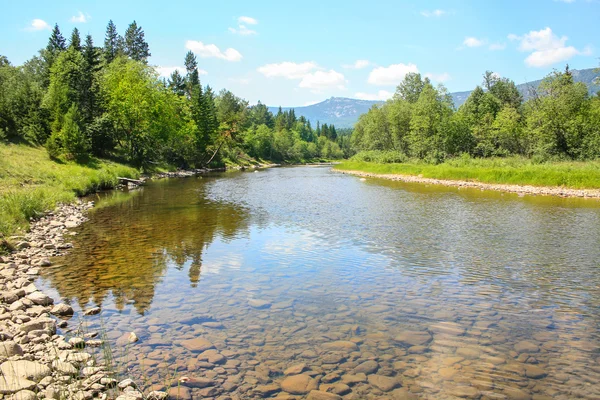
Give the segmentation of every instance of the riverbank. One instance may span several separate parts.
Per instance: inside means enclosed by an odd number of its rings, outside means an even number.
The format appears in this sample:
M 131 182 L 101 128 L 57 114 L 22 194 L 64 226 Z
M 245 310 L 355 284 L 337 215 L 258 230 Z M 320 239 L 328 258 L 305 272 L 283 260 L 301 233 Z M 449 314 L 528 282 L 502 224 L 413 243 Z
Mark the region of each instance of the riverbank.
M 420 164 L 385 164 L 348 161 L 335 166 L 334 171 L 363 177 L 387 179 L 412 183 L 419 183 L 507 192 L 525 195 L 548 195 L 566 197 L 600 198 L 600 165 L 596 163 L 559 163 L 547 165 L 524 164 L 520 165 L 512 159 L 504 166 L 496 160 L 472 160 L 470 165 L 446 163 L 438 165 Z
M 102 332 L 86 332 L 82 322 L 72 322 L 73 308 L 66 303 L 58 303 L 36 287 L 34 282 L 41 269 L 52 265 L 51 258 L 66 253 L 72 246 L 68 241 L 68 236 L 74 234 L 69 230 L 88 220 L 85 215 L 94 203 L 78 201 L 73 204 L 61 206 L 38 220 L 32 222 L 28 233 L 20 237 L 15 245 L 16 251 L 9 255 L 0 257 L 0 357 L 2 376 L 0 380 L 0 393 L 12 399 L 37 399 L 40 392 L 48 399 L 87 399 L 110 395 L 114 398 L 121 390 L 136 398 L 142 398 L 133 381 L 127 379 L 120 382 L 116 381 L 117 373 L 113 366 L 98 356 L 107 351 Z M 152 392 L 145 398 L 166 399 L 166 393 Z M 83 315 L 93 315 L 102 311 L 98 308 L 84 310 Z M 57 328 L 61 328 L 65 334 L 57 335 Z

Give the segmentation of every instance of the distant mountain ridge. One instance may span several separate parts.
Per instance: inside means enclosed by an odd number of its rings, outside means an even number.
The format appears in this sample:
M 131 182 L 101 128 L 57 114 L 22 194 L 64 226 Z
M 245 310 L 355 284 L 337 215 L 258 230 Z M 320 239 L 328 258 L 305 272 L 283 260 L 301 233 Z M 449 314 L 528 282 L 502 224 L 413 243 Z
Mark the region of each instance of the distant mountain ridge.
M 375 104 L 383 104 L 383 101 L 377 101 L 363 100 L 340 97 L 332 97 L 322 102 L 308 106 L 296 107 L 282 107 L 283 111 L 294 108 L 296 116 L 303 116 L 311 121 L 314 128 L 318 120 L 321 123 L 333 124 L 338 128 L 352 128 L 357 121 L 360 115 L 366 112 Z M 575 81 L 584 83 L 588 88 L 590 94 L 594 94 L 600 91 L 600 82 L 598 82 L 600 75 L 597 68 L 589 68 L 591 69 L 571 70 Z M 523 95 L 525 99 L 529 98 L 533 89 L 537 89 L 542 80 L 541 79 L 520 84 L 516 86 Z M 463 104 L 469 96 L 472 91 L 471 90 L 451 93 L 456 109 Z M 276 114 L 280 107 L 269 107 L 270 111 Z

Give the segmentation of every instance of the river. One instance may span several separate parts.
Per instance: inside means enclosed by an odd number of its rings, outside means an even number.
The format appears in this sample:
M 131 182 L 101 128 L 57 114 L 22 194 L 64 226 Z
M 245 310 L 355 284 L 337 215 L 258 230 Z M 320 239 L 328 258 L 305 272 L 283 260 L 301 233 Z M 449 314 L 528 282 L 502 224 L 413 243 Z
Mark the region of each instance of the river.
M 138 378 L 146 388 L 163 389 L 181 376 L 210 378 L 216 385 L 185 392 L 195 398 L 260 398 L 291 393 L 300 398 L 317 387 L 349 399 L 419 398 L 544 399 L 600 398 L 600 202 L 595 200 L 536 197 L 359 178 L 335 173 L 328 167 L 292 167 L 156 181 L 128 195 L 116 193 L 98 199 L 89 221 L 75 230 L 73 251 L 44 270 L 36 285 L 73 305 L 77 313 L 68 326 L 73 329 L 81 319 L 86 331 L 105 331 L 121 371 Z M 102 314 L 83 318 L 80 310 L 100 305 Z M 132 330 L 141 340 L 126 345 Z

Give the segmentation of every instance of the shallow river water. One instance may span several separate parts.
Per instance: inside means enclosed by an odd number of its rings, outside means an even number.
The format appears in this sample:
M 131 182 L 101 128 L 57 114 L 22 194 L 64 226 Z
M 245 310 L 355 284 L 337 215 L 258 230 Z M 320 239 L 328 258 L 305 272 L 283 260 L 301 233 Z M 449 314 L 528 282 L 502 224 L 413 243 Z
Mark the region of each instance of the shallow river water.
M 89 222 L 76 229 L 73 252 L 42 272 L 38 285 L 80 310 L 101 305 L 102 314 L 83 318 L 78 310 L 70 326 L 82 321 L 87 331 L 105 330 L 119 368 L 153 388 L 165 388 L 182 376 L 211 378 L 217 385 L 182 391 L 194 398 L 251 398 L 282 397 L 301 398 L 317 387 L 349 399 L 377 398 L 600 399 L 600 202 L 593 200 L 532 197 L 357 178 L 332 172 L 328 167 L 295 167 L 156 181 L 129 195 L 115 193 L 97 201 Z M 125 344 L 132 330 L 140 339 L 136 344 Z

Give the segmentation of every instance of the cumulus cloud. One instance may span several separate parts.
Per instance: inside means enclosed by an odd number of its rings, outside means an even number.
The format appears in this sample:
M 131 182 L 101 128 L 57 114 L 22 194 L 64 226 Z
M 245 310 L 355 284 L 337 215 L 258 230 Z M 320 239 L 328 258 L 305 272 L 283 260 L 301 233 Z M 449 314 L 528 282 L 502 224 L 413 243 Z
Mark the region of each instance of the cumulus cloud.
M 380 90 L 376 93 L 369 93 L 359 92 L 355 93 L 355 97 L 362 100 L 374 100 L 385 101 L 389 99 L 394 95 L 390 92 L 385 90 Z
M 78 15 L 74 16 L 71 17 L 70 21 L 76 23 L 86 23 L 91 17 L 90 18 L 89 14 L 85 14 L 79 10 Z
M 257 32 L 247 27 L 247 25 L 257 25 L 258 21 L 254 18 L 246 16 L 242 16 L 238 18 L 238 28 L 231 28 L 233 27 L 228 28 L 231 33 L 245 36 L 258 34 Z
M 370 65 L 370 62 L 367 60 L 357 60 L 352 64 L 348 64 L 342 65 L 343 68 L 348 69 L 361 69 L 365 68 Z
M 258 21 L 254 18 L 246 16 L 241 16 L 238 18 L 238 22 L 242 24 L 254 25 L 258 24 Z
M 428 18 L 431 17 L 440 17 L 447 13 L 446 12 L 446 11 L 439 9 L 435 9 L 435 10 L 428 11 L 430 10 L 425 10 L 421 11 L 421 15 Z
M 387 67 L 379 67 L 372 70 L 368 78 L 368 83 L 381 86 L 397 85 L 402 81 L 405 75 L 412 72 L 417 73 L 419 72 L 417 66 L 411 63 L 407 64 L 399 63 L 401 64 L 393 64 Z
M 474 47 L 479 47 L 485 44 L 485 40 L 476 38 L 477 37 L 466 37 L 464 41 L 463 40 L 463 45 L 473 48 Z
M 523 52 L 530 52 L 525 61 L 526 65 L 533 67 L 545 67 L 559 62 L 566 61 L 577 55 L 587 55 L 591 54 L 591 48 L 586 48 L 583 50 L 579 50 L 572 46 L 565 45 L 569 37 L 565 36 L 559 37 L 552 32 L 551 28 L 547 27 L 538 31 L 532 31 L 521 36 L 513 34 L 508 35 L 508 39 L 512 41 L 519 41 L 518 49 Z
M 442 83 L 443 83 L 451 79 L 451 76 L 446 72 L 438 74 L 432 73 L 426 73 L 425 76 L 426 77 L 435 82 Z
M 234 62 L 240 61 L 243 57 L 238 51 L 232 48 L 228 48 L 224 51 L 221 51 L 216 45 L 212 44 L 205 44 L 200 41 L 188 40 L 185 45 L 186 49 L 190 50 L 202 58 L 215 58 L 222 59 L 227 61 Z
M 41 19 L 33 19 L 27 29 L 28 30 L 32 31 L 49 30 L 51 29 L 50 25 L 45 21 Z
M 257 71 L 267 77 L 282 77 L 288 79 L 301 79 L 314 70 L 318 68 L 317 64 L 313 62 L 296 63 L 292 62 L 284 62 L 280 63 L 267 64 L 258 68 Z
M 159 76 L 168 78 L 177 69 L 182 76 L 186 75 L 187 72 L 185 67 L 179 66 L 154 66 L 155 69 L 159 75 Z M 208 73 L 207 71 L 200 69 L 198 71 L 199 75 L 207 75 Z
M 299 87 L 311 89 L 314 91 L 319 91 L 325 89 L 330 89 L 334 88 L 339 89 L 345 89 L 345 85 L 346 81 L 344 75 L 332 69 L 328 71 L 317 71 L 308 74 L 303 77 L 299 84 Z

